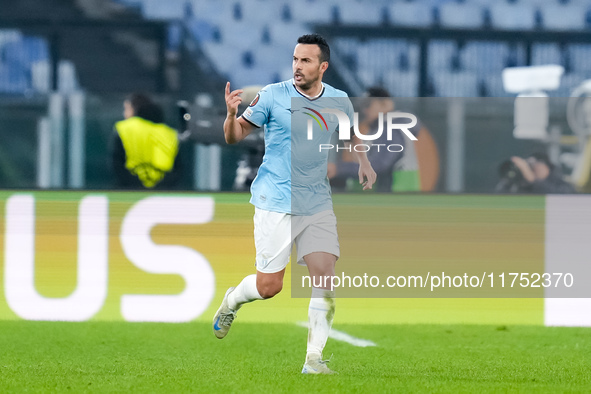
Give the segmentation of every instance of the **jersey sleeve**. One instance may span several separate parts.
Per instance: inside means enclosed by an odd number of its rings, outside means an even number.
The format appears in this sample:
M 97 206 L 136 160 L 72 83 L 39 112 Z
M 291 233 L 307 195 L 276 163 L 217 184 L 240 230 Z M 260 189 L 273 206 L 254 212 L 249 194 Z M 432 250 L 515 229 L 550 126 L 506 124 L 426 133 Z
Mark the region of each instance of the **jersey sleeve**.
M 259 91 L 259 92 L 241 116 L 250 123 L 259 128 L 268 122 L 273 103 L 273 93 L 269 87 L 265 87 Z
M 353 126 L 354 122 L 354 109 L 351 100 L 348 98 L 346 98 L 345 111 L 350 121 L 350 125 Z
M 351 128 L 353 127 L 354 123 L 354 109 L 350 99 L 346 96 L 342 98 L 341 106 L 341 110 L 346 114 L 349 119 L 349 123 Z M 337 126 L 335 130 L 335 132 L 339 132 L 339 126 Z

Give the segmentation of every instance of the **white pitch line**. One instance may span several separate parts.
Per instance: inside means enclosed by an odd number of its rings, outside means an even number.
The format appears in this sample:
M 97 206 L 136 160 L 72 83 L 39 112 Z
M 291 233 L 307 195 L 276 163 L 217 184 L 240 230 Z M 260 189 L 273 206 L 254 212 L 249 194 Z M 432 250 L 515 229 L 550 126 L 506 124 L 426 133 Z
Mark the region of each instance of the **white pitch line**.
M 358 338 L 352 336 L 344 332 L 333 329 L 330 330 L 329 336 L 330 338 L 348 343 L 354 346 L 361 347 L 366 347 L 377 346 L 377 344 L 370 340 Z M 307 328 L 309 327 L 308 322 L 297 322 L 296 324 L 301 327 Z

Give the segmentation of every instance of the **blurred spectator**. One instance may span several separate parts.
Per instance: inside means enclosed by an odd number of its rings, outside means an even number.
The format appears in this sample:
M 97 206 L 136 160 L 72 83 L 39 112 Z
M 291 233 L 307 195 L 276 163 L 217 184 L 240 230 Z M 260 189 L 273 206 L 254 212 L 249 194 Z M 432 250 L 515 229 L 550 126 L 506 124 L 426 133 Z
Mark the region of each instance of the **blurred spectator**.
M 115 123 L 111 144 L 111 167 L 114 174 L 117 187 L 135 189 L 152 188 L 156 187 L 160 189 L 174 188 L 178 185 L 181 169 L 179 154 L 179 139 L 176 131 L 164 124 L 164 116 L 161 107 L 145 94 L 133 93 L 123 102 L 125 120 Z
M 412 145 L 408 143 L 407 138 L 401 133 L 393 133 L 391 141 L 387 139 L 386 127 L 384 123 L 382 136 L 370 142 L 375 145 L 384 144 L 379 150 L 374 147 L 367 152 L 367 156 L 378 176 L 374 189 L 379 192 L 393 192 L 394 171 L 405 157 L 404 170 L 405 174 L 397 179 L 406 185 L 401 185 L 401 190 L 410 191 L 420 191 L 420 185 L 417 158 Z M 373 130 L 378 130 L 379 114 L 384 113 L 383 122 L 387 121 L 386 113 L 395 111 L 395 104 L 390 95 L 386 90 L 380 87 L 371 87 L 365 94 L 366 99 L 361 103 L 360 110 L 359 131 L 363 134 L 368 134 Z M 357 179 L 359 166 L 354 160 L 351 153 L 343 150 L 341 157 L 337 159 L 336 163 L 328 163 L 328 176 L 331 180 L 331 184 L 336 190 L 346 188 L 347 179 Z M 390 151 L 384 147 L 389 145 L 399 145 L 405 149 L 398 152 Z M 421 126 L 417 125 L 409 130 L 417 137 Z
M 532 193 L 547 194 L 558 193 L 569 194 L 576 193 L 574 186 L 564 180 L 560 171 L 550 160 L 546 153 L 537 152 L 525 159 L 520 157 L 515 156 L 503 163 L 499 168 L 501 179 L 496 188 L 496 192 L 507 193 Z

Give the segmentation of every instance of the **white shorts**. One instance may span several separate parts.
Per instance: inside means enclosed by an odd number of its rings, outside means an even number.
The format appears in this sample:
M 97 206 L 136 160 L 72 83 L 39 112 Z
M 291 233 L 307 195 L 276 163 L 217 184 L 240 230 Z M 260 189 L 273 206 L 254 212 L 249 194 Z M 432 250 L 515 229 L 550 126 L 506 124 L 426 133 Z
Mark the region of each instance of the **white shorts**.
M 255 208 L 254 223 L 254 234 L 256 253 L 256 261 L 255 265 L 257 270 L 264 273 L 274 273 L 283 270 L 288 264 L 294 241 L 297 252 L 297 263 L 305 266 L 304 256 L 314 252 L 325 252 L 335 255 L 338 259 L 340 252 L 336 224 L 336 217 L 331 209 L 309 216 L 299 216 L 283 213 L 274 212 Z

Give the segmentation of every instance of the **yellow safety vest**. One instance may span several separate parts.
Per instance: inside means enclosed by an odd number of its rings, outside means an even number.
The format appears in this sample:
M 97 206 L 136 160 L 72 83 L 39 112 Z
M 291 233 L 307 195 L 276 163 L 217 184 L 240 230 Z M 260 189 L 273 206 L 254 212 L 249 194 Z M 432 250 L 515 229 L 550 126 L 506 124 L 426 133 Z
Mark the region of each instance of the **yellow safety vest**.
M 166 173 L 172 170 L 177 153 L 179 143 L 177 133 L 175 130 L 163 124 L 159 124 L 151 122 L 139 117 L 132 117 L 125 120 L 117 122 L 115 127 L 121 139 L 126 155 L 126 168 L 134 175 L 136 175 L 145 187 L 149 188 L 153 187 L 162 180 Z

